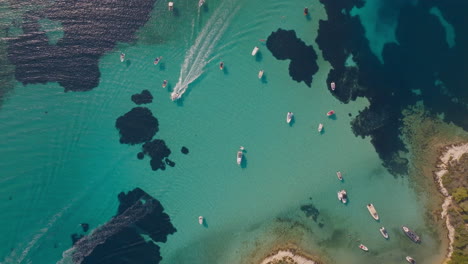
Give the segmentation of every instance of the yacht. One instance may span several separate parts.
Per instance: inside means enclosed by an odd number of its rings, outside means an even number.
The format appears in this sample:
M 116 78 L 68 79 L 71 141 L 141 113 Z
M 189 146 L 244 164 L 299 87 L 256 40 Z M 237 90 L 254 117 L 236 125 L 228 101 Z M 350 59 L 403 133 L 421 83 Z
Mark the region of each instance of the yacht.
M 203 216 L 199 216 L 198 221 L 200 225 L 203 225 L 204 220 Z
M 123 53 L 121 53 L 120 56 L 120 61 L 123 62 L 124 62 L 125 58 L 125 54 Z
M 331 90 L 334 91 L 336 87 L 336 86 L 335 82 L 331 82 L 330 87 L 331 85 Z
M 336 174 L 339 180 L 342 181 L 343 179 L 342 174 L 339 170 Z
M 333 110 L 329 110 L 331 111 L 327 112 L 327 116 L 331 116 L 335 114 L 335 111 Z
M 321 122 L 318 127 L 318 132 L 321 133 L 323 129 L 323 125 Z
M 345 190 L 342 190 L 338 192 L 338 198 L 342 203 L 346 204 L 347 202 L 347 194 Z
M 255 56 L 259 50 L 260 49 L 256 46 L 255 46 L 251 54 L 253 56 Z
M 154 63 L 154 65 L 157 65 L 163 57 L 162 56 L 158 56 L 160 57 L 155 58 Z
M 219 65 L 219 69 L 222 70 L 224 69 L 224 62 L 221 62 Z
M 237 164 L 240 165 L 242 161 L 243 155 L 243 151 L 241 150 L 240 149 L 237 153 Z
M 172 92 L 174 93 L 171 93 L 171 100 L 174 101 L 180 98 L 182 96 L 176 92 Z
M 367 208 L 369 212 L 374 219 L 378 221 L 379 220 L 379 216 L 374 206 L 373 207 L 373 203 L 372 205 L 371 203 L 367 205 Z
M 416 262 L 412 257 L 408 256 L 407 255 L 406 259 L 409 263 L 413 264 L 417 263 Z
M 294 115 L 292 112 L 289 112 L 288 111 L 286 120 L 288 124 L 290 123 Z
M 205 2 L 205 0 L 199 0 L 198 7 L 201 7 Z
M 382 226 L 379 230 L 382 235 L 385 239 L 388 239 L 389 237 L 387 230 L 383 227 Z
M 368 250 L 368 249 L 365 245 L 361 244 L 359 246 L 360 250 L 361 248 L 362 250 L 367 252 Z
M 164 89 L 167 85 L 168 81 L 166 80 L 164 80 L 162 86 Z
M 405 226 L 402 227 L 402 228 L 404 232 L 412 241 L 416 243 L 420 243 L 421 241 L 419 236 L 413 231 L 407 227 Z
M 262 70 L 260 70 L 258 74 L 258 78 L 261 79 L 263 77 L 264 71 Z

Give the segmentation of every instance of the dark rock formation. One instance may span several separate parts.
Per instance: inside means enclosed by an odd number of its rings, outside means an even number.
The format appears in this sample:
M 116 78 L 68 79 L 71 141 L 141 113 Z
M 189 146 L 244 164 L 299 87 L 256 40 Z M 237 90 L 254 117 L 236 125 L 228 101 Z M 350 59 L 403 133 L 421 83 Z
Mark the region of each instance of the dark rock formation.
M 153 98 L 152 94 L 148 90 L 144 90 L 139 94 L 135 94 L 131 96 L 131 100 L 136 104 L 139 105 L 144 104 L 148 104 L 152 102 Z
M 150 142 L 146 142 L 143 146 L 143 153 L 151 157 L 151 161 L 150 162 L 153 171 L 159 170 L 157 169 L 165 170 L 165 166 L 164 159 L 168 157 L 171 153 L 170 149 L 168 148 L 163 140 L 162 140 L 157 139 Z
M 119 117 L 116 121 L 116 127 L 120 133 L 120 143 L 125 144 L 132 144 L 130 145 L 146 142 L 152 139 L 159 129 L 158 126 L 158 120 L 153 116 L 151 111 L 147 108 L 141 107 L 136 107 L 124 115 Z
M 189 149 L 184 146 L 181 148 L 181 152 L 184 154 L 188 154 L 189 153 Z

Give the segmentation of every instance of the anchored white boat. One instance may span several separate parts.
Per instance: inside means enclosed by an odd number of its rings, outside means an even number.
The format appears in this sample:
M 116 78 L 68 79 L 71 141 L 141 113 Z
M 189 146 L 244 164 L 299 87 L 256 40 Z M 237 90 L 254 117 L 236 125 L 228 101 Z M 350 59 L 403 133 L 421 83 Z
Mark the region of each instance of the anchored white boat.
M 204 220 L 203 216 L 199 216 L 198 220 L 200 225 L 202 225 L 204 221 Z
M 294 115 L 292 112 L 289 112 L 288 111 L 286 120 L 288 124 L 290 123 Z
M 409 263 L 414 264 L 417 262 L 411 257 L 409 256 L 406 256 L 406 259 Z
M 389 237 L 387 230 L 383 227 L 382 226 L 379 230 L 382 235 L 385 239 L 388 239 Z
M 359 246 L 360 249 L 367 252 L 368 250 L 368 249 L 365 245 L 361 244 Z
M 201 7 L 205 2 L 205 0 L 199 0 L 198 7 Z
M 125 54 L 123 53 L 121 53 L 120 56 L 120 61 L 123 62 L 124 62 L 125 58 Z
M 323 125 L 321 122 L 318 127 L 318 132 L 321 133 L 323 129 Z
M 402 226 L 402 228 L 404 232 L 412 241 L 416 243 L 420 243 L 421 241 L 420 237 L 413 231 L 407 227 L 406 226 Z
M 242 161 L 243 155 L 243 151 L 241 150 L 240 149 L 237 153 L 237 164 L 240 165 Z
M 372 217 L 376 220 L 379 220 L 379 216 L 374 206 L 373 207 L 373 203 L 372 205 L 371 203 L 367 205 L 367 208 Z
M 343 180 L 342 173 L 339 171 L 336 173 L 339 180 L 342 181 Z
M 173 10 L 174 4 L 173 2 L 169 2 L 168 5 L 168 10 L 171 11 Z
M 261 79 L 263 77 L 264 71 L 262 70 L 260 70 L 258 74 L 258 78 Z
M 340 190 L 342 191 L 339 191 L 337 195 L 338 195 L 338 199 L 343 203 L 346 204 L 347 202 L 347 192 L 344 190 Z
M 330 87 L 331 85 L 331 90 L 334 91 L 336 87 L 336 86 L 335 82 L 331 82 Z
M 255 56 L 259 50 L 260 49 L 256 46 L 255 46 L 251 54 L 253 56 Z

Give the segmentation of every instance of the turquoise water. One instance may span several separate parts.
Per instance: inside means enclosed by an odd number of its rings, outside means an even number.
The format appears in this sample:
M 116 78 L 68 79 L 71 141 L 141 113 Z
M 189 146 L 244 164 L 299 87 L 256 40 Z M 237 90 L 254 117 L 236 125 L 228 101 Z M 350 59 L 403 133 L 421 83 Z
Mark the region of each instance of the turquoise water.
M 33 263 L 70 262 L 62 253 L 71 247 L 70 234 L 80 231 L 79 223 L 86 222 L 94 228 L 107 222 L 116 213 L 118 193 L 140 187 L 161 202 L 178 231 L 164 244 L 160 244 L 164 263 L 248 263 L 250 257 L 267 252 L 267 246 L 289 241 L 303 246 L 306 251 L 324 256 L 334 263 L 403 263 L 407 254 L 424 263 L 440 260 L 439 242 L 424 219 L 425 195 L 414 193 L 407 178 L 395 178 L 386 171 L 369 139 L 355 138 L 348 122 L 369 103 L 362 99 L 352 104 L 341 104 L 329 94 L 325 82 L 330 66 L 323 60 L 315 42 L 319 19 L 325 19 L 324 11 L 318 3 L 282 1 L 208 1 L 208 12 L 198 11 L 194 2 L 176 3 L 183 21 L 165 12 L 166 2 L 157 3 L 153 17 L 138 34 L 139 42 L 121 45 L 100 60 L 101 84 L 91 92 L 66 92 L 57 84 L 17 86 L 0 111 L 1 188 L 0 211 L 5 212 L 1 218 L 0 263 Z M 156 137 L 164 139 L 172 151 L 170 158 L 176 162 L 176 167 L 153 173 L 146 158 L 142 161 L 135 159 L 140 147 L 120 144 L 114 120 L 135 106 L 129 96 L 148 88 L 155 98 L 149 107 L 158 119 L 160 130 Z M 289 61 L 277 61 L 259 40 L 280 28 L 296 30 L 296 35 L 318 52 L 319 71 L 314 77 L 311 88 L 292 80 L 287 71 Z M 311 202 L 318 208 L 323 228 L 304 216 L 299 207 Z M 422 236 L 423 244 L 415 245 L 400 230 L 400 225 L 408 225 Z M 170 93 L 178 81 L 189 87 L 178 103 L 170 101 Z M 246 167 L 241 169 L 234 161 L 239 145 L 246 147 Z M 364 205 L 373 202 L 381 217 L 380 223 L 375 223 Z M 350 204 L 344 206 L 336 199 L 336 192 L 343 188 L 348 191 Z M 377 231 L 383 224 L 392 237 L 386 242 Z M 285 121 L 287 111 L 295 112 L 295 123 L 289 127 Z M 313 18 L 309 21 L 302 16 L 302 8 L 308 4 Z M 258 61 L 250 55 L 254 46 L 259 46 L 262 60 Z M 155 56 L 163 56 L 164 67 L 153 66 Z M 118 62 L 121 51 L 126 53 L 129 65 Z M 325 114 L 333 108 L 337 113 L 336 120 L 328 119 Z M 362 242 L 370 248 L 366 255 L 356 247 Z M 208 228 L 200 227 L 197 217 L 204 215 Z M 256 75 L 261 68 L 265 71 L 265 83 L 259 80 Z M 339 182 L 334 173 L 342 170 L 345 182 Z M 182 155 L 179 150 L 183 146 L 189 147 L 190 155 Z M 318 123 L 323 123 L 325 132 L 321 136 L 317 131 Z M 227 70 L 224 74 L 217 67 L 224 60 Z M 169 81 L 169 89 L 160 88 L 164 78 Z

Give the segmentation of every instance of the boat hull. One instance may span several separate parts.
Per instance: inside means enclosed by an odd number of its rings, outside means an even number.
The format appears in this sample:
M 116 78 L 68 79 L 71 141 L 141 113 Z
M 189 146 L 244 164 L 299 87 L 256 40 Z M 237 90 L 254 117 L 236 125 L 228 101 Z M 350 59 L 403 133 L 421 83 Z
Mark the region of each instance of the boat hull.
M 259 49 L 258 47 L 254 47 L 253 51 L 252 51 L 251 55 L 254 56 L 256 55 Z
M 420 243 L 421 241 L 420 237 L 413 231 L 407 227 L 405 226 L 403 226 L 402 229 L 403 231 L 407 236 L 409 238 L 414 242 L 416 243 Z
M 378 221 L 379 220 L 379 216 L 374 206 L 372 205 L 374 204 L 368 204 L 367 207 L 368 210 L 371 215 L 374 219 Z

